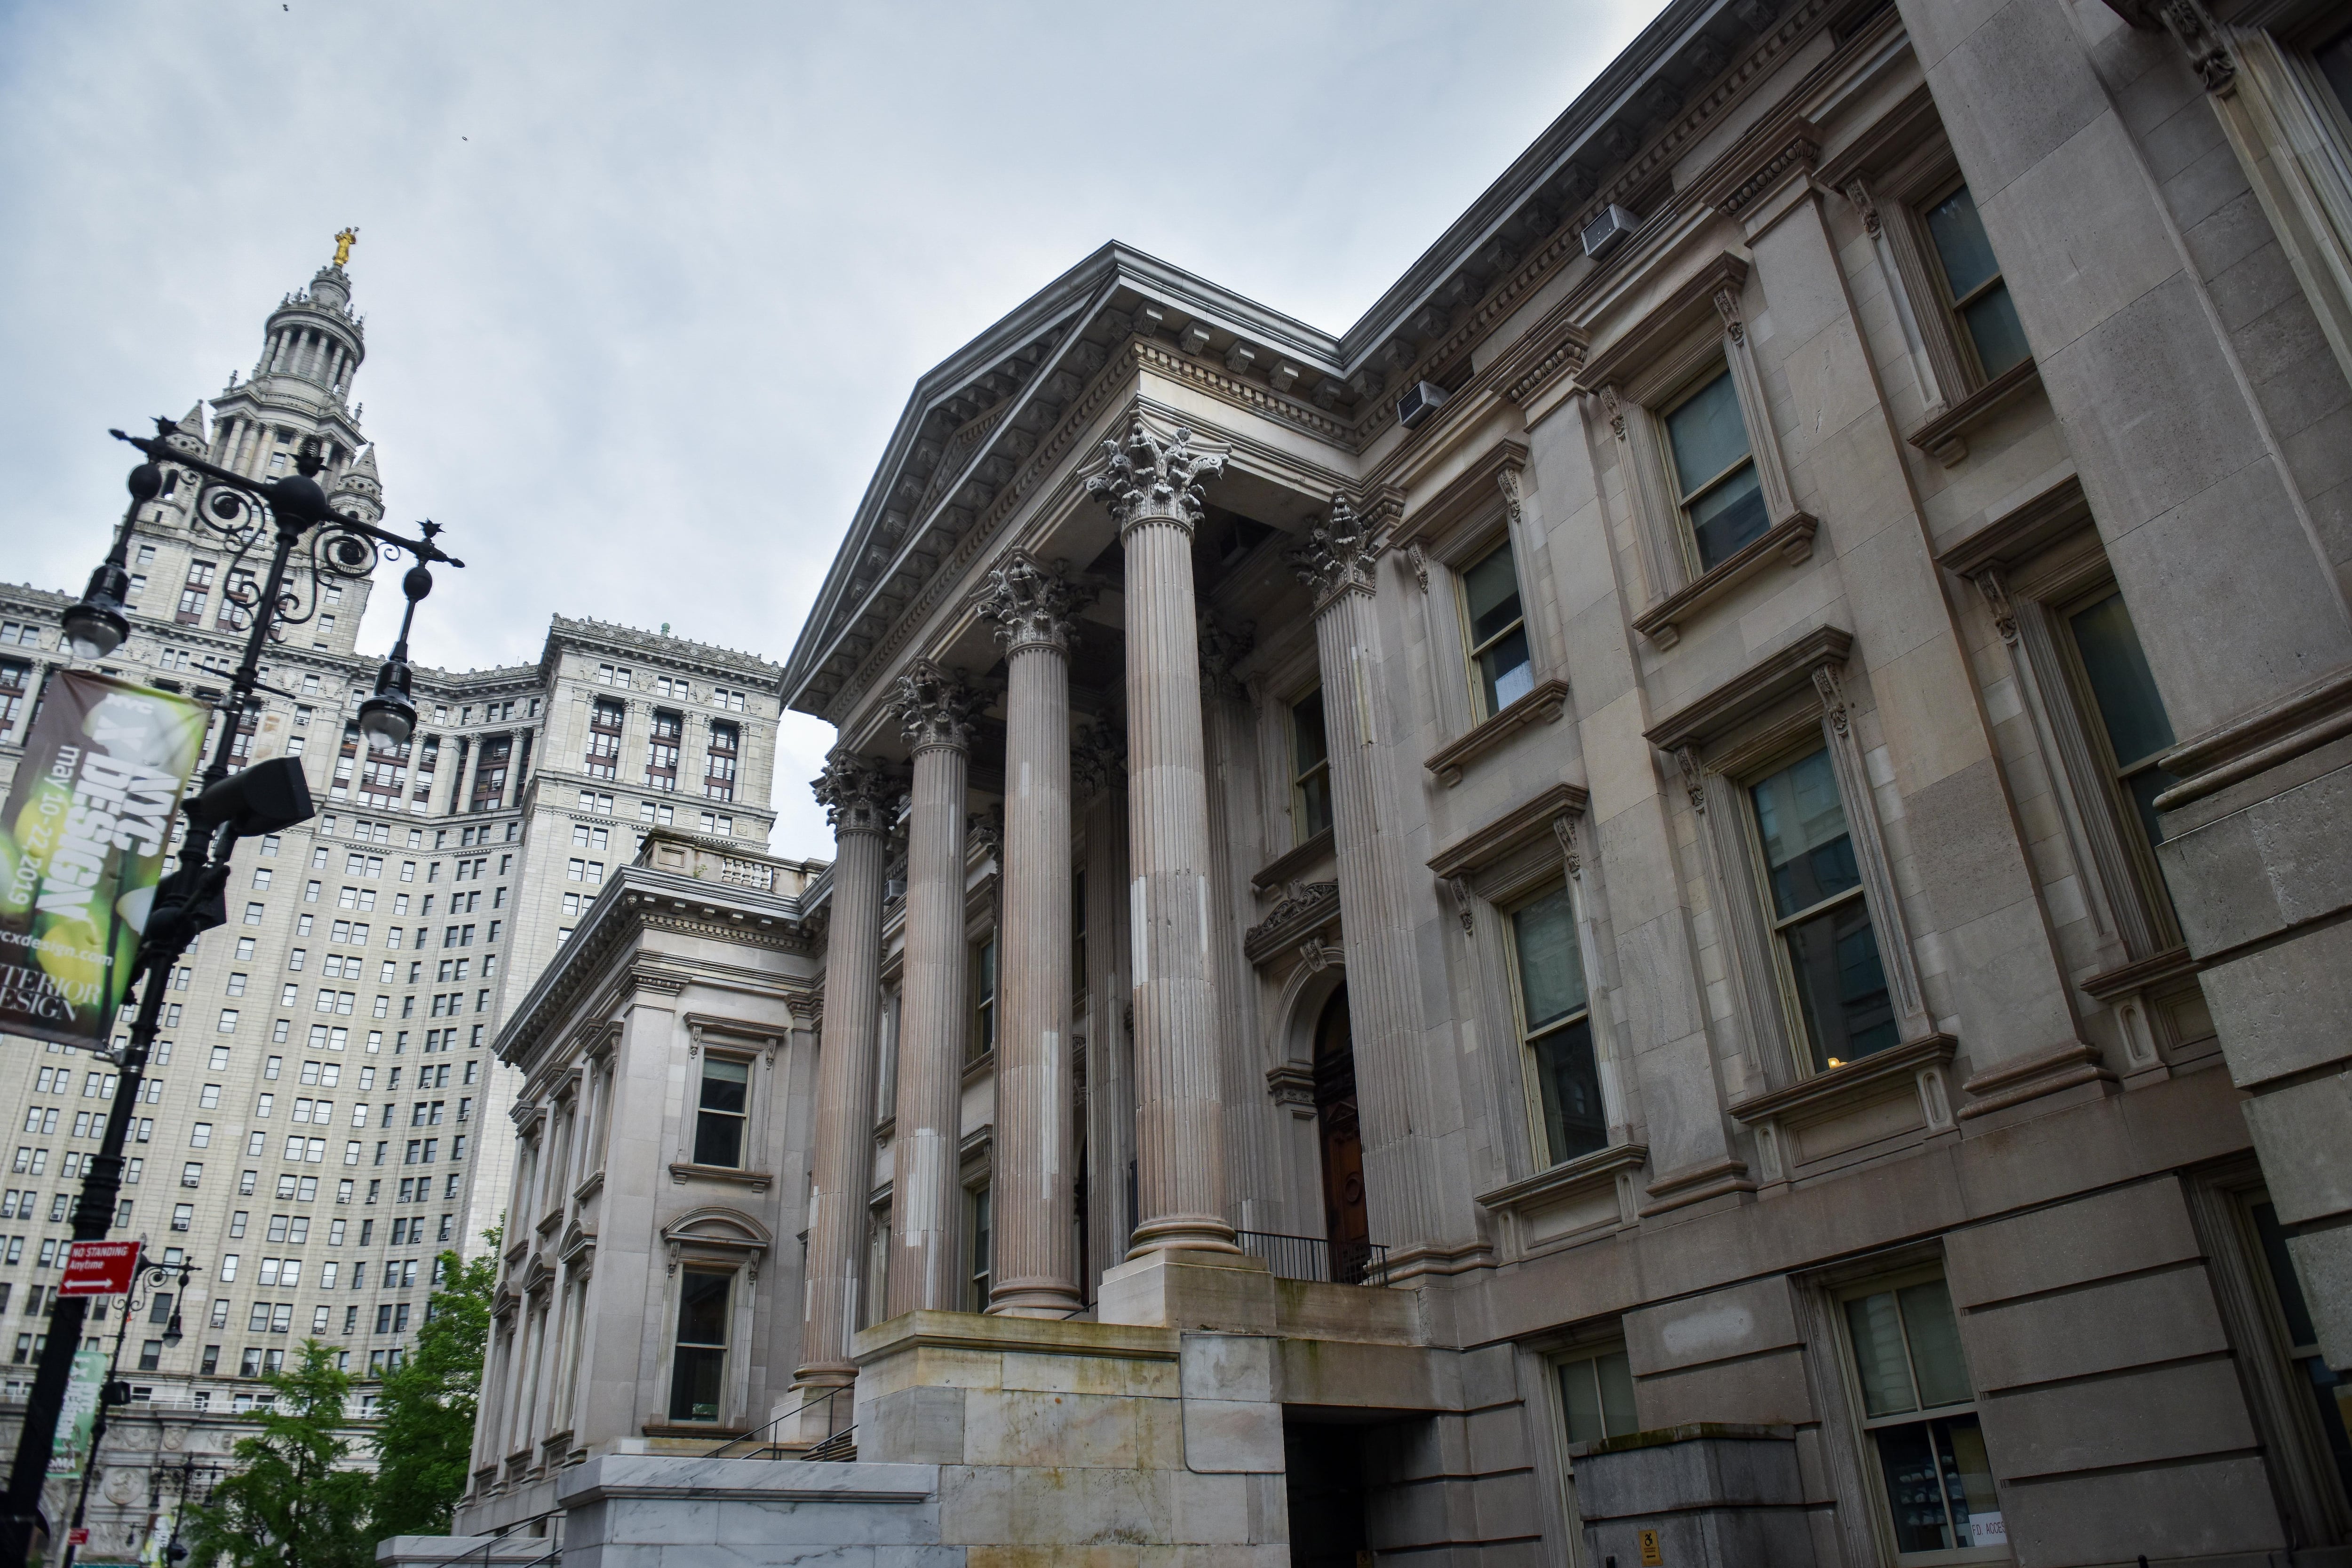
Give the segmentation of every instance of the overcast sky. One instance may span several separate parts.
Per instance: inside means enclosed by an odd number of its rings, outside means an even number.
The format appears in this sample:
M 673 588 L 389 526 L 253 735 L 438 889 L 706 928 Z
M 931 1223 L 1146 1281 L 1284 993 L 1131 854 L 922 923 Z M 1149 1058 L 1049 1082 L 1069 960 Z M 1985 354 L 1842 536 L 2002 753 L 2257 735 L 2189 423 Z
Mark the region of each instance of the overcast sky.
M 1106 240 L 1118 238 L 1326 330 L 1347 328 L 1660 8 L 1659 0 L 1481 0 L 1344 5 L 1297 0 L 1191 5 L 320 4 L 319 0 L 0 4 L 0 578 L 76 589 L 102 552 L 131 455 L 103 433 L 213 395 L 254 363 L 266 312 L 328 258 L 337 227 L 362 229 L 350 268 L 370 354 L 353 386 L 384 478 L 391 524 L 434 517 L 468 569 L 447 574 L 419 616 L 417 657 L 453 668 L 535 660 L 551 612 L 655 627 L 782 660 L 916 376 Z M 788 718 L 778 763 L 779 851 L 829 856 L 831 840 L 806 791 L 832 731 Z M 363 650 L 388 645 L 399 600 L 388 593 L 361 636 Z

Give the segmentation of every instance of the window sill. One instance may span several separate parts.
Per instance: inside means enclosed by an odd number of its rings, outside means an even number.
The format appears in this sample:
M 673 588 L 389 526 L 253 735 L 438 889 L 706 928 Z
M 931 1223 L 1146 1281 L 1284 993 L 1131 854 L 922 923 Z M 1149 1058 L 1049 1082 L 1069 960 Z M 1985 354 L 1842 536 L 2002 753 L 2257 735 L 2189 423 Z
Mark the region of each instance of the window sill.
M 1491 1212 L 1507 1212 L 1526 1219 L 1532 1212 L 1552 1207 L 1562 1201 L 1615 1186 L 1618 1173 L 1645 1167 L 1648 1152 L 1646 1144 L 1626 1143 L 1607 1147 L 1478 1195 L 1475 1201 Z
M 1906 441 L 1949 468 L 1962 461 L 1968 454 L 1967 433 L 2024 392 L 2040 385 L 2037 364 L 2030 358 L 1998 375 L 1943 412 L 1929 418 L 1906 436 Z
M 1767 570 L 1776 562 L 1791 568 L 1803 564 L 1811 555 L 1820 523 L 1809 514 L 1798 512 L 1776 524 L 1736 553 L 1636 618 L 1635 628 L 1654 647 L 1664 651 L 1679 642 L 1681 625 Z
M 1468 763 L 1496 748 L 1519 731 L 1539 721 L 1547 724 L 1557 721 L 1563 712 L 1569 691 L 1567 681 L 1556 678 L 1545 681 L 1492 716 L 1485 720 L 1426 761 L 1423 767 L 1436 775 L 1443 785 L 1449 788 L 1460 784 Z
M 1762 1180 L 1769 1183 L 1789 1180 L 1802 1166 L 1849 1154 L 1892 1137 L 1952 1131 L 1954 1124 L 1944 1074 L 1957 1049 L 1954 1036 L 1935 1034 L 1903 1043 L 1779 1089 L 1749 1097 L 1728 1106 L 1729 1114 L 1757 1135 Z M 1882 1105 L 1896 1105 L 1907 1096 L 1916 1099 L 1912 1113 L 1870 1119 L 1862 1114 Z
M 1333 831 L 1327 827 L 1267 864 L 1251 879 L 1253 889 L 1260 893 L 1297 879 L 1301 871 L 1334 855 Z
M 724 1167 L 718 1167 L 685 1163 L 671 1163 L 668 1168 L 674 1183 L 682 1184 L 690 1179 L 707 1180 L 746 1185 L 757 1192 L 764 1192 L 774 1179 L 772 1173 Z

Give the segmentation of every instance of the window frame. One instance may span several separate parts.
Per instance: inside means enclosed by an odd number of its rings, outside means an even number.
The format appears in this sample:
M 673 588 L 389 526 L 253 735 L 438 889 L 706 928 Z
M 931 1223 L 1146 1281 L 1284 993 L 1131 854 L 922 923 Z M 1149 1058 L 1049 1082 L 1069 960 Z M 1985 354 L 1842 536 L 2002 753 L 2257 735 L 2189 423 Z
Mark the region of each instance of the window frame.
M 1298 710 L 1310 700 L 1317 701 L 1318 719 L 1322 716 L 1326 689 L 1319 680 L 1284 703 L 1288 809 L 1294 847 L 1303 845 L 1332 828 L 1328 730 L 1327 721 L 1323 728 L 1324 742 L 1322 757 L 1306 767 L 1299 766 L 1299 734 Z M 1309 826 L 1312 815 L 1307 808 L 1307 783 L 1318 777 L 1323 784 L 1324 819 L 1318 826 Z
M 1527 1117 L 1532 1174 L 1554 1170 L 1609 1149 L 1618 1141 L 1603 1073 L 1601 1047 L 1585 940 L 1585 910 L 1573 877 L 1563 874 L 1515 891 L 1510 899 L 1495 906 L 1503 931 L 1503 951 L 1510 1014 L 1518 1045 L 1522 1108 Z M 1583 1005 L 1537 1029 L 1528 1018 L 1517 922 L 1520 915 L 1556 892 L 1565 897 L 1570 915 L 1572 943 L 1583 992 Z M 1582 1025 L 1601 1112 L 1601 1139 L 1594 1148 L 1554 1158 L 1541 1097 L 1540 1044 Z
M 1967 1415 L 1978 1417 L 1981 1433 L 1984 1396 L 1968 1368 L 1966 1343 L 1959 1344 L 1963 1372 L 1969 1375 L 1969 1399 L 1873 1417 L 1868 1414 L 1862 1387 L 1859 1363 L 1846 1309 L 1851 1301 L 1932 1281 L 1945 1284 L 1958 1342 L 1963 1316 L 1958 1301 L 1951 1300 L 1948 1267 L 1938 1259 L 1839 1284 L 1823 1292 L 1828 1331 L 1837 1344 L 1835 1363 L 1864 1484 L 1871 1498 L 1870 1527 L 1890 1568 L 1940 1568 L 1948 1564 L 2002 1563 L 2015 1561 L 2011 1546 L 1959 1547 L 1916 1552 L 1899 1551 L 1893 1533 L 1893 1502 L 1874 1433 L 1881 1430 Z M 1906 1362 L 1916 1392 L 1916 1363 L 1910 1355 L 1910 1328 L 1897 1308 L 1897 1321 L 1904 1338 Z M 2006 1524 L 2008 1512 L 1996 1473 L 1987 1473 L 2003 1507 L 1998 1510 Z
M 1449 571 L 1463 652 L 1462 666 L 1469 695 L 1471 721 L 1474 726 L 1496 717 L 1540 684 L 1544 662 L 1538 657 L 1536 631 L 1529 611 L 1528 584 L 1521 570 L 1517 541 L 1507 528 L 1499 532 L 1481 535 L 1476 544 L 1465 553 L 1461 565 Z M 1476 637 L 1469 598 L 1470 574 L 1499 554 L 1508 555 L 1517 612 L 1511 623 L 1482 641 Z M 1528 690 L 1506 702 L 1489 694 L 1482 660 L 1485 654 L 1517 631 L 1526 649 L 1525 669 Z
M 2161 772 L 2161 756 L 2179 743 L 2178 733 L 2167 747 L 2128 767 L 2115 751 L 2105 712 L 2099 701 L 2074 626 L 2074 616 L 2114 597 L 2121 600 L 2137 644 L 2140 637 L 2130 603 L 2111 573 L 2044 601 L 2053 646 L 2073 707 L 2073 718 L 2098 773 L 2095 786 L 2129 867 L 2131 883 L 2159 942 L 2169 948 L 2181 941 L 2178 915 L 2157 856 L 2157 841 L 2150 837 L 2126 780 L 2132 774 L 2152 768 Z
M 752 1171 L 753 1127 L 758 1108 L 756 1100 L 758 1055 L 751 1051 L 706 1047 L 698 1054 L 695 1077 L 697 1094 L 685 1131 L 685 1163 L 710 1170 Z M 704 1087 L 709 1080 L 709 1067 L 715 1062 L 724 1062 L 742 1068 L 743 1109 L 740 1113 L 710 1109 L 703 1105 Z M 709 1116 L 729 1117 L 734 1121 L 738 1142 L 734 1163 L 719 1164 L 701 1160 L 704 1118 Z
M 2015 299 L 1998 255 L 1994 254 L 1995 272 L 1963 297 L 1949 277 L 1948 266 L 1928 224 L 1928 214 L 1962 190 L 1969 190 L 1971 208 L 1978 211 L 1979 227 L 1982 226 L 1981 213 L 1967 178 L 1955 168 L 1904 205 L 1906 223 L 1915 227 L 1925 271 L 1934 283 L 1933 295 L 1957 357 L 1968 378 L 1966 390 L 1972 393 L 2018 367 L 2012 364 L 1998 374 L 1989 371 L 1966 314 L 1967 308 L 1998 287 L 2011 293 L 2013 310 Z M 2034 359 L 2030 348 L 2021 363 L 2032 364 Z
M 1670 500 L 1678 524 L 1675 534 L 1688 579 L 1695 581 L 1727 563 L 1755 541 L 1747 542 L 1711 564 L 1705 561 L 1692 509 L 1696 502 L 1727 484 L 1744 468 L 1754 471 L 1761 496 L 1763 478 L 1755 434 L 1755 417 L 1741 391 L 1740 379 L 1727 352 L 1685 376 L 1673 389 L 1650 403 L 1647 411 L 1654 426 Z M 1675 414 L 1719 384 L 1729 381 L 1743 426 L 1747 449 L 1741 458 L 1685 490 L 1674 452 L 1671 421 Z M 1765 532 L 1773 525 L 1768 498 Z
M 1792 996 L 1780 971 L 1747 786 L 1818 745 L 1827 744 L 1896 1020 L 1900 1047 L 1937 1037 L 1921 991 L 1916 962 L 1855 729 L 1860 719 L 1844 688 L 1853 637 L 1842 628 L 1827 625 L 1735 674 L 1645 731 L 1647 739 L 1675 758 L 1690 809 L 1699 817 L 1697 836 L 1710 904 L 1717 911 L 1720 948 L 1746 1028 L 1752 1098 L 1817 1077 Z
M 678 1260 L 676 1287 L 671 1292 L 662 1422 L 669 1426 L 724 1427 L 733 1400 L 732 1379 L 737 1368 L 734 1320 L 740 1302 L 740 1269 L 733 1262 L 698 1256 Z M 687 1279 L 698 1275 L 725 1279 L 725 1300 L 719 1316 L 725 1340 L 717 1344 L 683 1341 Z M 679 1382 L 681 1351 L 719 1350 L 718 1395 L 711 1416 L 676 1415 L 683 1389 Z
M 967 943 L 967 992 L 969 998 L 968 1036 L 963 1066 L 968 1068 L 992 1058 L 997 1047 L 1001 1019 L 998 1005 L 1001 982 L 999 965 L 1001 959 L 997 930 L 991 928 L 971 938 Z
M 1861 900 L 1883 968 L 1886 965 L 1884 934 L 1870 899 L 1869 879 L 1863 872 L 1853 805 L 1842 779 L 1836 778 L 1835 758 L 1827 737 L 1798 734 L 1740 769 L 1732 780 L 1739 794 L 1739 821 L 1759 919 L 1763 922 L 1780 1001 L 1783 1025 L 1792 1047 L 1793 1065 L 1801 1078 L 1812 1078 L 1868 1058 L 1830 1059 L 1807 1026 L 1801 984 L 1790 948 L 1789 935 L 1795 928 Z M 1857 854 L 1857 877 L 1852 886 L 1783 917 L 1770 893 L 1771 872 L 1754 794 L 1755 787 L 1817 754 L 1829 760 L 1848 839 Z M 1900 1016 L 1896 1013 L 1897 1038 L 1879 1050 L 1903 1044 Z

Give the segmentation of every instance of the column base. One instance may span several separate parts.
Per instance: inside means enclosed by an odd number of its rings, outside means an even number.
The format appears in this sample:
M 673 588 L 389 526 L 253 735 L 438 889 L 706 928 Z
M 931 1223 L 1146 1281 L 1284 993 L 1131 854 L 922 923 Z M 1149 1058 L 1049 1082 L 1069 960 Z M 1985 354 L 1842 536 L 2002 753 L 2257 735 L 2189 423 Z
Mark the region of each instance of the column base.
M 856 1366 L 803 1367 L 796 1373 L 794 1384 L 772 1410 L 770 1441 L 782 1447 L 802 1447 L 822 1442 L 852 1423 Z
M 1234 1227 L 1220 1217 L 1210 1215 L 1163 1215 L 1144 1222 L 1133 1231 L 1128 1258 L 1132 1261 L 1155 1251 L 1171 1249 L 1240 1253 Z
M 1064 1285 L 1026 1285 L 1015 1282 L 992 1289 L 988 1309 L 988 1315 L 1047 1320 L 1066 1320 L 1083 1310 L 1084 1302 L 1076 1288 Z
M 1103 1323 L 1260 1334 L 1276 1333 L 1277 1307 L 1274 1279 L 1265 1261 L 1236 1251 L 1168 1248 L 1150 1252 L 1105 1271 L 1098 1290 L 1097 1319 Z

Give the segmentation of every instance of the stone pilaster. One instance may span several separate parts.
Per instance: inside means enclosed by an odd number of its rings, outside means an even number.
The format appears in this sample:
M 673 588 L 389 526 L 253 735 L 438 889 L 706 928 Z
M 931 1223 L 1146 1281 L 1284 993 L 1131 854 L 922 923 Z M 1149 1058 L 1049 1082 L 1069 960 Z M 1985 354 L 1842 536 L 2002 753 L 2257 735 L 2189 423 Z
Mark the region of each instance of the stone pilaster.
M 1382 723 L 1381 639 L 1374 606 L 1378 543 L 1370 522 L 1355 515 L 1344 498 L 1335 498 L 1329 517 L 1290 558 L 1297 574 L 1315 596 L 1317 640 L 1329 757 L 1334 846 L 1346 943 L 1349 1007 L 1357 1074 L 1366 1182 L 1373 1238 L 1391 1246 L 1392 1260 L 1406 1267 L 1432 1253 L 1459 1250 L 1443 1241 L 1433 1136 L 1446 1124 L 1459 1122 L 1458 1086 L 1442 1086 L 1419 1069 L 1423 1023 L 1416 973 L 1417 956 L 1406 912 L 1415 904 L 1406 868 L 1409 858 L 1381 760 L 1394 751 L 1396 738 Z
M 1067 655 L 1073 631 L 1071 616 L 1086 595 L 1062 574 L 1016 551 L 991 573 L 977 608 L 996 622 L 1008 663 L 1007 735 L 999 935 L 999 1037 L 997 1046 L 991 1311 L 1017 1316 L 1066 1317 L 1084 1303 L 1077 1279 L 1074 1086 L 1070 1058 L 1072 978 L 1071 884 L 1071 770 Z
M 890 824 L 897 780 L 869 760 L 836 753 L 812 787 L 833 826 L 836 846 L 824 987 L 826 1005 L 819 1051 L 803 1358 L 789 1404 L 795 1408 L 854 1381 L 856 1371 L 850 1342 L 857 1325 L 860 1256 L 872 1177 L 885 843 Z M 815 1415 L 825 1431 L 850 1419 L 846 1400 Z
M 1134 1078 L 1130 1032 L 1129 823 L 1124 723 L 1114 718 L 1101 718 L 1085 727 L 1073 755 L 1074 782 L 1083 805 L 1086 852 L 1087 997 L 1087 1240 L 1089 1270 L 1096 1274 L 1125 1257 L 1133 1219 L 1129 1175 L 1135 1158 Z
M 1089 492 L 1105 504 L 1120 531 L 1124 552 L 1130 803 L 1129 823 L 1139 1214 L 1130 1256 L 1173 1248 L 1234 1249 L 1233 1229 L 1225 1215 L 1224 1144 L 1214 996 L 1209 956 L 1210 865 L 1205 763 L 1191 541 L 1204 501 L 1201 483 L 1222 473 L 1223 458 L 1193 452 L 1187 430 L 1162 443 L 1138 420 L 1124 442 L 1106 442 L 1107 471 L 1087 480 Z
M 922 661 L 898 680 L 893 701 L 913 759 L 893 1166 L 892 1233 L 885 1317 L 918 1310 L 957 1310 L 961 1305 L 961 1205 L 958 1182 L 961 1072 L 968 1034 L 965 924 L 966 795 L 972 695 L 959 677 Z
M 1249 773 L 1252 721 L 1232 670 L 1255 647 L 1255 627 L 1251 623 L 1231 624 L 1204 609 L 1199 621 L 1211 851 L 1211 974 L 1218 1004 L 1221 1080 L 1230 1161 L 1227 1196 L 1231 1215 L 1244 1231 L 1292 1231 L 1273 1171 L 1279 1137 L 1263 1075 L 1254 970 L 1241 949 L 1241 934 L 1253 919 L 1255 898 L 1247 891 L 1247 870 L 1262 861 L 1254 816 L 1246 807 L 1255 784 L 1241 782 Z

